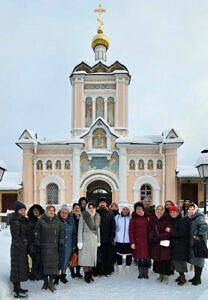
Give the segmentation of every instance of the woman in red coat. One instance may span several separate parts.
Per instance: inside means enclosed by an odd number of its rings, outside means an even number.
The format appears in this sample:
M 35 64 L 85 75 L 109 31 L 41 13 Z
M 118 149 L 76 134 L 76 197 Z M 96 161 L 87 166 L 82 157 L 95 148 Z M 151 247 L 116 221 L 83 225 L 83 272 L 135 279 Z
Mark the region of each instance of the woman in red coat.
M 170 239 L 170 235 L 171 227 L 170 220 L 168 215 L 164 213 L 164 209 L 162 205 L 158 205 L 155 211 L 155 215 L 150 219 L 149 228 L 150 250 L 150 257 L 154 260 L 153 265 L 153 271 L 160 274 L 157 280 L 161 282 L 168 283 L 168 279 L 171 274 L 170 270 L 171 258 L 171 252 L 169 243 Z M 161 241 L 162 243 L 164 245 L 161 245 Z
M 130 222 L 129 231 L 131 247 L 133 250 L 133 255 L 134 259 L 137 261 L 138 265 L 139 273 L 138 279 L 144 278 L 148 279 L 148 267 L 150 267 L 149 245 L 148 240 L 148 230 L 149 218 L 149 214 L 148 212 L 144 212 L 144 207 L 143 203 L 139 202 L 137 202 L 134 206 L 134 211 Z

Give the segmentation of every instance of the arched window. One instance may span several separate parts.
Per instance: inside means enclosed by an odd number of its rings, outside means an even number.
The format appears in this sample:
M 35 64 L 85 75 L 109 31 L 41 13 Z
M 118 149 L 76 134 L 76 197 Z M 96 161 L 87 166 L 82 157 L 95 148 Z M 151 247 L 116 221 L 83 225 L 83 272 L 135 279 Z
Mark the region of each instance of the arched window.
M 37 162 L 37 168 L 38 170 L 42 170 L 42 162 L 43 161 L 39 160 Z
M 92 123 L 92 99 L 91 97 L 87 97 L 85 103 L 85 127 L 89 127 Z
M 70 162 L 71 161 L 67 160 L 65 162 L 64 168 L 67 170 L 71 169 L 70 168 Z
M 153 170 L 153 161 L 152 160 L 148 160 L 148 168 L 149 170 Z
M 130 160 L 129 165 L 129 170 L 135 170 L 135 161 L 134 160 Z
M 101 128 L 98 128 L 94 130 L 93 134 L 92 143 L 92 147 L 95 148 L 107 148 L 107 141 L 106 134 L 105 130 Z
M 145 198 L 146 197 L 150 197 L 152 200 L 152 188 L 149 184 L 146 184 L 142 185 L 140 190 L 141 192 L 141 200 L 142 202 Z
M 54 205 L 58 204 L 58 186 L 56 184 L 52 183 L 50 183 L 49 185 L 48 183 L 47 190 L 47 203 L 48 205 L 52 204 L 56 204 Z
M 100 117 L 104 118 L 104 99 L 102 97 L 98 97 L 96 100 L 96 118 Z
M 46 163 L 46 168 L 47 170 L 51 170 L 52 168 L 52 161 L 50 160 L 49 159 Z
M 56 162 L 56 169 L 59 169 L 60 171 L 61 167 L 61 162 L 62 161 L 58 160 Z
M 161 160 L 157 160 L 157 169 L 162 169 L 162 161 Z
M 141 171 L 142 170 L 144 169 L 144 161 L 143 160 L 139 160 L 138 167 Z
M 107 122 L 110 126 L 114 126 L 114 99 L 113 97 L 109 97 L 107 101 Z

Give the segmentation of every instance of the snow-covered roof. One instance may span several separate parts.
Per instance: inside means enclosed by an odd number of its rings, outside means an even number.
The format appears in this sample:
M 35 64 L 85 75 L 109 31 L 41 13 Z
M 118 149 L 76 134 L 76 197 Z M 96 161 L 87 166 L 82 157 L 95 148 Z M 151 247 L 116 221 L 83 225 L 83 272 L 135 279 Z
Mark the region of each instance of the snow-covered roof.
M 200 178 L 197 168 L 194 166 L 179 166 L 176 170 L 177 177 L 180 178 Z
M 0 159 L 0 168 L 7 170 L 6 169 L 6 164 L 2 161 Z
M 4 174 L 2 181 L 0 183 L 0 191 L 9 191 L 14 190 L 14 191 L 18 190 L 22 188 L 22 173 L 20 172 L 10 172 L 6 171 Z

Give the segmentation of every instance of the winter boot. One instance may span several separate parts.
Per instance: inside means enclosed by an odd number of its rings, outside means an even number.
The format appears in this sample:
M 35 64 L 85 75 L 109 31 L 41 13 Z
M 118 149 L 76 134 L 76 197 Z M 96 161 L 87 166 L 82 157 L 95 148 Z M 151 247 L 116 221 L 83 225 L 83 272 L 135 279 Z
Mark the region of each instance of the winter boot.
M 131 271 L 130 266 L 126 265 L 126 273 L 129 277 L 131 275 Z
M 178 285 L 182 285 L 181 286 L 185 284 L 186 283 L 186 279 L 184 274 L 182 275 L 180 275 L 178 283 Z
M 175 282 L 179 282 L 181 275 L 179 275 L 175 280 Z
M 84 278 L 83 277 L 80 273 L 80 266 L 77 266 L 76 268 L 76 272 L 75 276 L 80 279 Z
M 89 272 L 85 272 L 85 274 L 84 278 L 85 282 L 90 283 L 91 283 L 90 275 Z
M 89 273 L 89 277 L 92 283 L 93 281 L 94 283 L 94 279 L 92 275 L 92 271 L 87 272 Z
M 169 276 L 165 275 L 163 275 L 163 277 L 162 282 L 166 284 L 170 283 L 169 282 Z
M 70 267 L 71 277 L 74 278 L 76 277 L 76 275 L 74 271 L 74 268 L 72 267 Z
M 192 285 L 198 286 L 197 285 L 201 284 L 201 280 L 202 268 L 197 266 L 195 266 L 195 277 L 193 281 L 192 280 Z
M 49 288 L 48 283 L 48 276 L 44 275 L 44 282 L 42 288 L 43 289 L 47 290 Z
M 121 276 L 122 274 L 122 265 L 117 265 L 117 272 L 118 276 Z
M 148 279 L 149 279 L 148 274 L 148 267 L 143 267 L 143 278 Z
M 59 283 L 59 279 L 60 279 L 59 275 L 55 275 L 55 277 L 54 284 L 58 285 Z
M 19 292 L 24 294 L 28 293 L 28 289 L 22 289 L 19 283 Z
M 139 272 L 138 279 L 142 279 L 143 277 L 143 267 L 142 266 L 138 266 Z
M 163 280 L 163 275 L 161 273 L 157 279 L 157 281 L 162 282 Z
M 69 281 L 66 279 L 66 274 L 61 274 L 60 277 L 60 281 L 65 284 Z
M 49 276 L 48 287 L 51 291 L 52 292 L 54 292 L 56 289 L 53 281 L 53 277 L 55 276 L 51 275 Z
M 21 292 L 20 291 L 20 283 L 14 283 L 14 297 L 16 298 L 20 298 L 18 299 L 23 298 L 27 298 L 28 296 Z

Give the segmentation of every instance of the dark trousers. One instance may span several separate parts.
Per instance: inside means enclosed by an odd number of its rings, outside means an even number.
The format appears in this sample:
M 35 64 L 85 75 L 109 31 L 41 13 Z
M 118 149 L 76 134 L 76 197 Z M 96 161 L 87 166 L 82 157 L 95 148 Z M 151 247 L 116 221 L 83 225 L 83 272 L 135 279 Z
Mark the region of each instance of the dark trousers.
M 100 250 L 100 262 L 97 263 L 96 272 L 98 275 L 107 275 L 111 274 L 114 270 L 113 261 L 113 257 L 112 244 L 110 243 L 102 243 L 99 250 Z
M 127 255 L 126 258 L 126 265 L 129 266 L 131 265 L 132 261 L 132 255 Z M 116 257 L 117 265 L 122 265 L 122 256 L 117 254 L 116 253 Z

